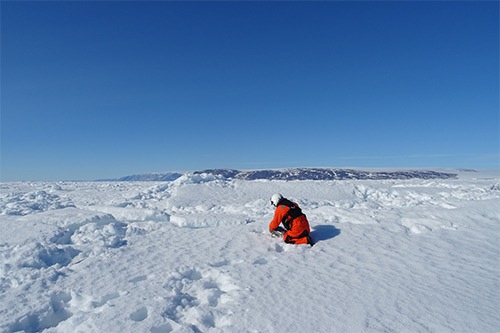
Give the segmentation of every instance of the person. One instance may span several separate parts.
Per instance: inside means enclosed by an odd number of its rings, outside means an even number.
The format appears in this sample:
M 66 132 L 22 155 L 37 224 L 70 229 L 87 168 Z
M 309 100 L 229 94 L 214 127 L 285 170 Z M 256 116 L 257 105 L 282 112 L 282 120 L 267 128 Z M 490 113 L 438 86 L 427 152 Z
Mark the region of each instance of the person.
M 285 243 L 298 244 L 307 244 L 314 245 L 314 244 L 310 236 L 310 226 L 305 214 L 302 212 L 297 203 L 291 201 L 285 198 L 281 194 L 277 193 L 271 196 L 271 204 L 276 208 L 274 214 L 273 220 L 269 223 L 269 229 L 272 234 L 277 235 L 283 234 L 283 239 Z M 280 224 L 283 224 L 284 228 L 280 227 Z

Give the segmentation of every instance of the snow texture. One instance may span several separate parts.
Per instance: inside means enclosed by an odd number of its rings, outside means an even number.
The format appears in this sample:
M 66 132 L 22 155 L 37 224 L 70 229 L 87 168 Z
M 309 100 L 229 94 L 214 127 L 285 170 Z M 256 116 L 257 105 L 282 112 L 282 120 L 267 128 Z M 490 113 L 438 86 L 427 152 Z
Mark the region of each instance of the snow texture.
M 498 173 L 474 172 L 456 169 L 454 177 L 445 178 L 318 180 L 251 180 L 222 176 L 212 172 L 184 174 L 168 182 L 21 182 L 0 184 L 0 332 L 8 332 L 414 332 L 498 332 L 500 325 L 499 265 L 500 177 Z M 267 229 L 274 211 L 268 199 L 276 191 L 299 203 L 309 220 L 316 246 L 284 244 L 281 239 L 271 237 Z

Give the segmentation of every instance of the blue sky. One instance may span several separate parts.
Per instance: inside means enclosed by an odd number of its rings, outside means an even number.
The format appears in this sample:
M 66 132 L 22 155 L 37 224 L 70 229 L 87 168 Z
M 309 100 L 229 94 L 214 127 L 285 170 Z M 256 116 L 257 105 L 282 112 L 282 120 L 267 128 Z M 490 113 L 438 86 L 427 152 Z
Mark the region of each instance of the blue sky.
M 451 167 L 489 169 L 499 167 L 499 2 L 455 2 L 137 2 L 9 2 L 1 1 L 1 180 L 88 180 L 140 173 L 225 168 L 248 169 L 318 166 L 346 167 Z

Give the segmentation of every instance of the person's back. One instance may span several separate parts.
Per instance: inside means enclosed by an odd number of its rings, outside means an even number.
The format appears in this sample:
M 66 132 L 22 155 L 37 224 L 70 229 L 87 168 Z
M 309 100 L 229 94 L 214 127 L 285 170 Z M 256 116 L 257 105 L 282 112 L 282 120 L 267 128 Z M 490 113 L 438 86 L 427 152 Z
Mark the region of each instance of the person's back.
M 297 244 L 309 244 L 313 245 L 312 239 L 310 237 L 310 228 L 309 223 L 306 217 L 302 212 L 298 204 L 291 201 L 285 198 L 280 194 L 274 194 L 271 199 L 272 205 L 276 207 L 273 219 L 270 223 L 269 228 L 271 232 L 278 230 L 282 223 L 286 231 L 283 235 L 283 239 L 286 243 Z

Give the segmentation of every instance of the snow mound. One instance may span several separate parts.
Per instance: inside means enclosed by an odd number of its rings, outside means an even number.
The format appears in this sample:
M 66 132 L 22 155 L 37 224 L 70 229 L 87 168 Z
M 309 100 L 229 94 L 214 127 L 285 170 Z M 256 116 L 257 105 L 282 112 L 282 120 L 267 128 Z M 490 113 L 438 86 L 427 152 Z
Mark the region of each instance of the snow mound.
M 200 184 L 215 181 L 222 181 L 226 178 L 221 175 L 215 175 L 211 173 L 201 172 L 203 173 L 191 173 L 185 174 L 180 177 L 173 182 L 177 185 L 194 184 Z
M 177 215 L 171 216 L 170 221 L 173 224 L 179 227 L 190 228 L 199 228 L 216 227 L 232 225 L 249 224 L 255 221 L 244 215 L 213 214 L 190 214 L 188 215 Z
M 50 210 L 61 209 L 69 207 L 74 207 L 74 205 L 70 200 L 64 199 L 55 194 L 48 193 L 43 190 L 38 190 L 25 193 L 10 193 L 0 196 L 0 215 L 27 215 L 39 212 L 42 212 Z

